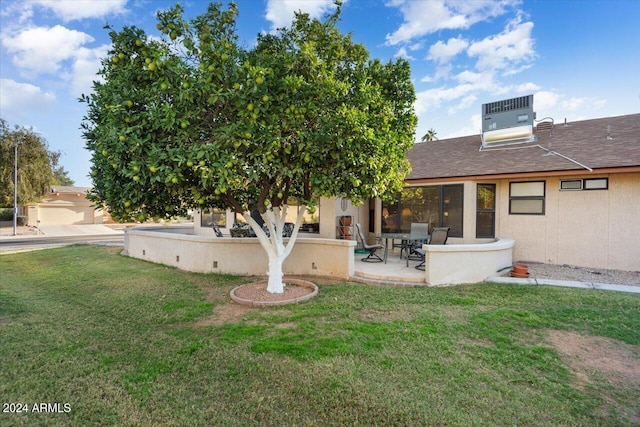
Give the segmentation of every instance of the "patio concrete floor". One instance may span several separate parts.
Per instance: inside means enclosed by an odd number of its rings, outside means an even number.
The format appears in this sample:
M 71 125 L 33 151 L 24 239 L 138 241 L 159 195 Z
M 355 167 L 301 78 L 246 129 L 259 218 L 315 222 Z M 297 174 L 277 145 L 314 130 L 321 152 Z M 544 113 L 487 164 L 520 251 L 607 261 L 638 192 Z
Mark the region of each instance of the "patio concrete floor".
M 352 280 L 365 283 L 393 285 L 402 286 L 426 286 L 425 272 L 415 269 L 415 266 L 419 264 L 419 261 L 409 260 L 409 266 L 407 267 L 406 258 L 401 259 L 399 249 L 388 253 L 387 263 L 381 262 L 374 263 L 361 261 L 368 255 L 356 253 L 354 259 L 354 276 Z M 379 251 L 380 256 L 383 257 L 382 251 Z

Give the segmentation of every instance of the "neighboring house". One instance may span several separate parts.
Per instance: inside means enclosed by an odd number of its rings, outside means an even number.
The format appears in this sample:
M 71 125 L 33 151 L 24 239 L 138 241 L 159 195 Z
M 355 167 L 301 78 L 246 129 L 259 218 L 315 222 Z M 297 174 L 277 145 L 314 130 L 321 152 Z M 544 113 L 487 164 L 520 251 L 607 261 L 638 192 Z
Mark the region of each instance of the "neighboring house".
M 43 197 L 41 202 L 28 206 L 28 222 L 29 226 L 56 225 L 99 224 L 103 223 L 103 210 L 94 208 L 91 201 L 87 199 L 86 195 L 89 188 L 85 187 L 59 186 L 52 186 L 49 194 Z
M 547 120 L 529 124 L 530 128 L 502 126 L 487 110 L 482 125 L 496 123 L 482 134 L 417 144 L 408 154 L 413 170 L 406 178 L 407 187 L 396 205 L 383 205 L 383 211 L 394 211 L 400 219 L 392 222 L 392 227 L 406 228 L 406 223 L 424 220 L 435 226 L 451 226 L 451 243 L 470 243 L 487 241 L 497 237 L 507 237 L 515 240 L 513 260 L 626 270 L 640 270 L 640 114 L 554 124 Z M 528 113 L 512 111 L 516 123 Z

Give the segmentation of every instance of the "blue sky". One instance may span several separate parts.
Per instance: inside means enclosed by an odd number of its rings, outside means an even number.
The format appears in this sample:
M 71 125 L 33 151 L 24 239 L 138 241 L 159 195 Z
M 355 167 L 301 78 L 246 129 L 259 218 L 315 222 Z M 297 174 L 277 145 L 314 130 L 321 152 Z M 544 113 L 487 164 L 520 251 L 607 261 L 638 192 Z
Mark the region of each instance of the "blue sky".
M 340 28 L 367 47 L 372 56 L 387 60 L 401 55 L 410 61 L 417 98 L 415 108 L 419 118 L 416 141 L 432 127 L 440 138 L 480 133 L 480 111 L 483 103 L 534 93 L 534 108 L 538 118 L 551 117 L 557 122 L 636 113 L 640 112 L 640 1 L 551 1 L 485 0 L 463 1 L 433 0 L 349 0 L 344 4 Z M 47 140 L 51 149 L 63 151 L 61 162 L 78 186 L 91 186 L 88 174 L 90 162 L 79 128 L 86 107 L 77 100 L 81 93 L 89 93 L 101 58 L 107 54 L 109 40 L 103 26 L 107 22 L 117 29 L 133 24 L 157 36 L 155 12 L 173 5 L 176 1 L 154 0 L 0 0 L 0 116 L 13 125 L 31 126 Z M 290 23 L 295 10 L 302 10 L 317 18 L 333 10 L 332 0 L 238 0 L 239 14 L 237 29 L 242 41 L 250 47 L 258 32 L 267 32 Z M 181 2 L 190 17 L 206 10 L 208 1 L 187 0 Z

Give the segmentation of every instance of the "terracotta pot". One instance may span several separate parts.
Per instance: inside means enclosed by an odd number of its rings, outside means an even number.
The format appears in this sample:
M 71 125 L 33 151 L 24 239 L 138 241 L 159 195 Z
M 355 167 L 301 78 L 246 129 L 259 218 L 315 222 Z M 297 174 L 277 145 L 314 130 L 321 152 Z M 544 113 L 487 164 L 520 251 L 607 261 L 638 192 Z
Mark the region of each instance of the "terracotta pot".
M 524 273 L 516 273 L 516 272 L 512 270 L 510 274 L 512 276 L 510 277 L 519 278 L 527 278 L 529 277 L 529 273 L 528 272 Z
M 351 226 L 352 219 L 351 216 L 341 216 L 339 220 L 341 226 Z
M 528 266 L 523 264 L 515 264 L 512 271 L 515 273 L 520 274 L 527 274 L 528 276 Z

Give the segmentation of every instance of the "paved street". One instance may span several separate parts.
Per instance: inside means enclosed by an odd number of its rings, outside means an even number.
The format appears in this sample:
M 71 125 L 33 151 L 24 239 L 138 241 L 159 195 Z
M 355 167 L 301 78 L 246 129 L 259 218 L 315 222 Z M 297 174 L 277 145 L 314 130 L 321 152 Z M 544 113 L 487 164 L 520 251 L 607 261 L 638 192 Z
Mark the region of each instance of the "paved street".
M 100 235 L 47 237 L 41 236 L 18 238 L 7 239 L 6 237 L 0 238 L 0 253 L 47 248 L 62 246 L 78 243 L 100 244 L 117 246 L 124 245 L 124 233 L 117 235 Z
M 73 226 L 53 226 L 45 227 L 39 232 L 29 228 L 23 227 L 19 227 L 17 236 L 12 236 L 13 228 L 2 227 L 0 234 L 0 253 L 48 248 L 62 246 L 77 243 L 84 243 L 114 245 L 124 245 L 124 232 L 120 229 L 115 230 L 106 226 L 96 225 L 77 225 Z

